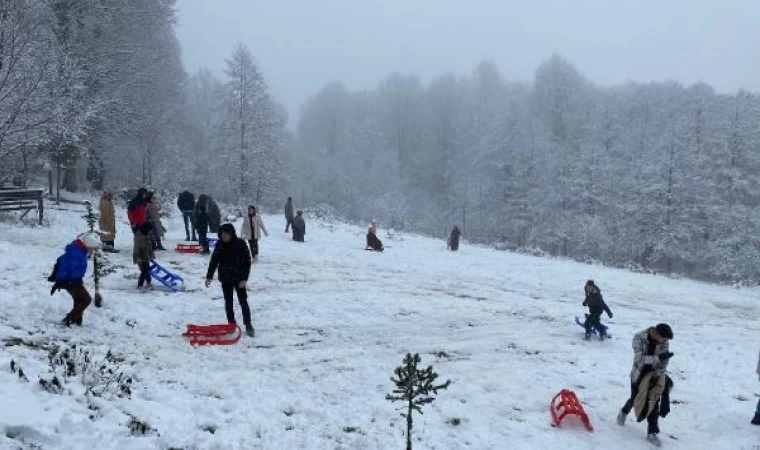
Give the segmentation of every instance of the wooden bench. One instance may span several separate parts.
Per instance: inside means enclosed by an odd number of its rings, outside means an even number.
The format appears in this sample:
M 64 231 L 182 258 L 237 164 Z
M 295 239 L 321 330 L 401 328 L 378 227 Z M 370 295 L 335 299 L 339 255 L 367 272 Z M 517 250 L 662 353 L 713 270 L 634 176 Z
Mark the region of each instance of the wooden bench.
M 25 211 L 22 215 L 22 219 L 31 209 L 37 209 L 38 215 L 38 223 L 42 226 L 43 218 L 43 190 L 39 189 L 0 189 L 0 211 Z

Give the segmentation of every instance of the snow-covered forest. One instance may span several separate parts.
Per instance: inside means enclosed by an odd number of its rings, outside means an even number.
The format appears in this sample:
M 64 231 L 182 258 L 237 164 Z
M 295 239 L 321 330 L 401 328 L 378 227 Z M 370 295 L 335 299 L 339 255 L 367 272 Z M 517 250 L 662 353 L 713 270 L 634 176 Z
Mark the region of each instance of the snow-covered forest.
M 220 81 L 205 69 L 189 77 L 182 66 L 180 46 L 175 33 L 176 9 L 175 0 L 7 0 L 0 8 L 0 182 L 24 187 L 37 177 L 46 177 L 50 192 L 132 188 L 147 185 L 176 192 L 181 188 L 204 188 L 221 200 L 241 199 L 262 202 L 276 189 L 283 190 L 282 152 L 286 139 L 284 111 L 270 99 L 267 87 L 249 50 L 243 45 L 228 50 L 226 78 Z
M 594 86 L 567 60 L 556 54 L 536 69 L 532 84 L 510 82 L 489 62 L 480 63 L 469 76 L 444 74 L 425 85 L 416 76 L 393 73 L 372 91 L 350 92 L 340 82 L 330 83 L 305 104 L 298 125 L 295 172 L 299 181 L 293 192 L 306 202 L 327 202 L 352 219 L 376 218 L 393 227 L 442 236 L 458 223 L 468 240 L 511 248 L 538 249 L 551 254 L 678 273 L 716 280 L 760 280 L 760 260 L 754 257 L 760 245 L 760 215 L 756 207 L 760 201 L 760 97 L 754 93 L 718 94 L 707 84 L 685 86 L 675 82 L 629 84 L 611 87 Z
M 287 114 L 271 93 L 254 54 L 243 43 L 229 49 L 221 76 L 205 68 L 188 75 L 183 67 L 175 29 L 177 12 L 174 0 L 8 0 L 0 13 L 0 183 L 22 186 L 43 178 L 51 191 L 117 190 L 145 185 L 168 191 L 202 190 L 223 201 L 279 207 L 288 192 L 303 206 L 328 205 L 349 220 L 377 219 L 386 227 L 443 237 L 456 223 L 470 242 L 721 281 L 760 282 L 760 260 L 752 257 L 758 249 L 760 188 L 760 96 L 750 92 L 718 94 L 706 83 L 687 86 L 674 82 L 643 82 L 614 86 L 597 86 L 564 58 L 556 54 L 537 67 L 532 82 L 512 81 L 486 60 L 466 75 L 445 73 L 426 83 L 413 74 L 390 73 L 375 89 L 352 91 L 336 80 L 306 100 L 291 133 Z

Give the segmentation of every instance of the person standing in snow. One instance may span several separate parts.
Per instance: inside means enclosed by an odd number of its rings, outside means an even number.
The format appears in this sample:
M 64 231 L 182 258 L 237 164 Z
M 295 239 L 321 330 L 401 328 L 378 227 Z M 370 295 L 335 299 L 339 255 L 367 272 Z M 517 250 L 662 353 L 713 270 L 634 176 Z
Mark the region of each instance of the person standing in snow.
M 461 232 L 456 224 L 451 232 L 450 236 L 449 236 L 447 244 L 447 248 L 453 251 L 458 251 L 459 244 Z
M 196 203 L 194 194 L 186 190 L 179 194 L 177 201 L 177 205 L 182 214 L 186 236 L 186 241 L 190 241 L 192 232 L 192 241 L 196 241 L 196 234 L 193 222 L 193 212 L 194 212 Z
M 99 208 L 100 215 L 99 220 L 99 226 L 101 233 L 100 237 L 101 239 L 104 251 L 113 253 L 116 252 L 115 247 L 116 224 L 115 213 L 115 208 L 113 200 L 113 194 L 110 192 L 102 192 Z
M 226 316 L 229 324 L 235 324 L 234 303 L 233 293 L 236 293 L 242 310 L 246 332 L 250 337 L 254 337 L 255 331 L 252 325 L 250 308 L 247 299 L 247 281 L 250 273 L 251 263 L 251 257 L 246 242 L 237 237 L 234 226 L 226 222 L 220 227 L 219 240 L 212 255 L 208 268 L 205 283 L 206 288 L 210 286 L 215 272 L 218 270 L 218 278 L 221 283 L 225 301 Z
M 288 197 L 286 204 L 284 208 L 284 212 L 286 220 L 286 227 L 285 232 L 288 233 L 293 223 L 295 217 L 293 204 L 292 197 Z
M 606 339 L 606 329 L 602 326 L 600 321 L 602 313 L 606 312 L 609 318 L 613 318 L 613 314 L 601 295 L 600 289 L 595 284 L 593 280 L 588 280 L 584 288 L 585 294 L 585 299 L 583 305 L 589 307 L 589 314 L 585 323 L 585 334 L 584 339 L 589 340 L 594 329 L 597 331 L 601 340 Z
M 374 219 L 370 221 L 369 232 L 370 232 L 376 236 L 377 236 L 377 227 L 376 222 Z
M 133 263 L 137 265 L 140 271 L 137 288 L 141 290 L 145 284 L 146 289 L 151 287 L 150 263 L 155 259 L 153 247 L 150 236 L 153 231 L 154 225 L 150 222 L 146 222 L 134 229 L 133 250 Z
M 208 215 L 209 221 L 208 226 L 210 232 L 214 233 L 218 233 L 220 229 L 221 221 L 221 213 L 220 209 L 218 205 L 210 195 L 207 199 L 206 211 Z
M 57 258 L 52 274 L 48 277 L 48 281 L 54 283 L 51 290 L 51 295 L 61 289 L 66 290 L 73 299 L 73 307 L 61 322 L 66 326 L 74 324 L 82 326 L 83 313 L 93 300 L 84 285 L 83 279 L 87 269 L 87 260 L 89 255 L 98 248 L 100 244 L 98 236 L 94 233 L 86 233 L 66 246 L 64 254 Z
M 646 391 L 655 386 L 643 386 L 641 382 L 645 379 L 650 379 L 652 383 L 657 383 L 662 375 L 664 375 L 670 360 L 674 354 L 669 351 L 669 341 L 673 339 L 673 333 L 671 327 L 667 324 L 662 323 L 638 333 L 634 336 L 632 343 L 634 354 L 633 366 L 630 377 L 631 381 L 631 395 L 617 416 L 617 422 L 618 426 L 624 426 L 628 415 L 633 407 L 640 389 Z M 648 424 L 647 440 L 657 446 L 662 445 L 658 435 L 660 431 L 658 424 L 658 419 L 660 414 L 659 399 L 650 412 L 646 417 Z M 653 376 L 647 377 L 650 373 Z
M 259 253 L 259 247 L 258 243 L 262 233 L 268 237 L 268 233 L 261 218 L 257 213 L 256 207 L 252 205 L 248 207 L 248 213 L 244 218 L 241 227 L 241 237 L 249 242 L 252 260 L 256 259 Z
M 293 240 L 299 242 L 304 242 L 304 238 L 306 233 L 306 226 L 305 221 L 303 217 L 303 212 L 299 210 L 296 215 L 293 219 L 292 223 L 293 233 Z
M 760 425 L 760 400 L 758 400 L 758 403 L 756 407 L 756 411 L 754 416 L 751 422 L 754 425 Z M 756 371 L 757 374 L 760 378 L 760 355 L 758 358 L 758 363 Z
M 205 204 L 199 204 L 195 211 L 195 229 L 197 230 L 199 243 L 203 247 L 202 254 L 210 254 L 207 235 L 209 224 L 209 217 L 207 213 Z
M 150 236 L 152 249 L 162 251 L 166 250 L 162 244 L 162 239 L 165 233 L 165 229 L 161 221 L 158 203 L 157 199 L 154 198 L 154 194 L 151 192 L 147 192 L 146 197 L 147 207 L 149 219 L 153 225 Z

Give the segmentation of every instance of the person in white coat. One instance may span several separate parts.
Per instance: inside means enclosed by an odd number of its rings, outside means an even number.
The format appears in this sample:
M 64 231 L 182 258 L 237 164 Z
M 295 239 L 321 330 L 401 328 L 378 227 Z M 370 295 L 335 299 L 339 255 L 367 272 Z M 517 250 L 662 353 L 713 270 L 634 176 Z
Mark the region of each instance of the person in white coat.
M 252 260 L 257 258 L 259 251 L 259 247 L 258 242 L 261 237 L 261 235 L 268 236 L 268 233 L 264 224 L 260 216 L 258 216 L 256 208 L 253 206 L 249 206 L 248 211 L 243 221 L 241 228 L 241 235 L 242 239 L 247 240 L 250 246 L 251 256 Z

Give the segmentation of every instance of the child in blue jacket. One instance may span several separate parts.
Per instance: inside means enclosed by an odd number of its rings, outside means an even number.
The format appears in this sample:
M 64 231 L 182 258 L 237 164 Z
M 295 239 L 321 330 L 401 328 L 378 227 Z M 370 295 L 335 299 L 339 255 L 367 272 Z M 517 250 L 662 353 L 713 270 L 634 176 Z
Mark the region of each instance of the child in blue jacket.
M 54 282 L 50 295 L 61 289 L 66 290 L 71 296 L 73 300 L 73 308 L 61 322 L 67 326 L 74 324 L 81 326 L 83 313 L 92 301 L 91 296 L 84 286 L 83 279 L 86 272 L 88 255 L 100 246 L 100 241 L 96 233 L 88 233 L 81 236 L 66 246 L 64 254 L 59 257 L 48 280 Z

